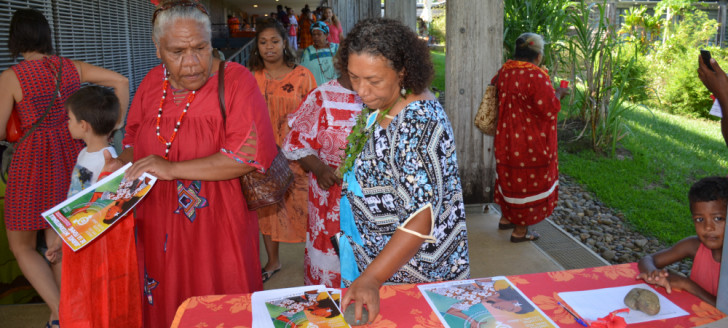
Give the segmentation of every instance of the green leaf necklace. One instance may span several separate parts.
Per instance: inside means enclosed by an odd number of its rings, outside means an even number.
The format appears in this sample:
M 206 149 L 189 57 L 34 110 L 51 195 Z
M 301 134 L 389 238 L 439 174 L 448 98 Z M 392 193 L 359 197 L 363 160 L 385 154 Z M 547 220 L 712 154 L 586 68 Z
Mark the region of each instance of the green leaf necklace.
M 395 117 L 388 115 L 388 114 L 392 108 L 398 104 L 404 97 L 399 96 L 393 105 L 383 111 L 378 109 L 373 111 L 369 108 L 365 106 L 357 118 L 357 120 L 351 132 L 347 138 L 348 143 L 344 153 L 343 162 L 338 171 L 340 177 L 354 166 L 353 165 L 358 155 L 363 151 L 364 147 L 372 133 L 374 124 L 382 121 L 385 117 L 392 119 Z M 410 93 L 409 91 L 405 95 Z

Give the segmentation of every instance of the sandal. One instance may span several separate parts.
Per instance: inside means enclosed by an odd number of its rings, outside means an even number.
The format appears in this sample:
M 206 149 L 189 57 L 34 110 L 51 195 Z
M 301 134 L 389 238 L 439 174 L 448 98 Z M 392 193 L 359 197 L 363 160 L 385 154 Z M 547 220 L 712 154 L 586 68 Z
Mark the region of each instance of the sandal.
M 279 271 L 280 271 L 281 268 L 280 267 L 272 271 L 264 271 L 264 269 L 262 269 L 262 278 L 263 282 L 267 282 L 273 275 Z
M 53 320 L 48 322 L 47 321 L 45 328 L 53 328 L 53 326 L 59 327 L 60 328 L 59 321 L 60 320 Z
M 534 231 L 530 233 L 527 229 L 525 236 L 518 237 L 511 235 L 510 240 L 513 243 L 517 243 L 529 241 L 535 241 L 539 239 L 541 235 Z
M 509 223 L 511 222 L 505 224 L 499 222 L 498 227 L 499 230 L 508 230 L 513 229 L 517 226 L 513 223 Z

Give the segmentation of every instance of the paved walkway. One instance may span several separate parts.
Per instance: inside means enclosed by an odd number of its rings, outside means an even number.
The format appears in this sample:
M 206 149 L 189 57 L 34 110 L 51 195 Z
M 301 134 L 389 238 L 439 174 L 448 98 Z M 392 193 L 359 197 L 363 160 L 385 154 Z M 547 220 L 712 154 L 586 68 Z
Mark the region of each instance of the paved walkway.
M 485 277 L 555 271 L 584 267 L 589 267 L 609 264 L 584 247 L 584 246 L 547 220 L 536 225 L 532 228 L 543 235 L 539 241 L 514 244 L 509 241 L 511 230 L 503 231 L 496 229 L 499 218 L 498 213 L 482 213 L 483 204 L 466 205 L 468 232 L 471 262 L 471 277 Z M 283 265 L 281 270 L 265 283 L 265 289 L 283 288 L 303 285 L 303 265 L 304 243 L 297 244 L 280 244 L 280 254 Z M 10 305 L 0 306 L 0 326 L 7 328 L 42 327 L 50 314 L 45 304 L 28 304 L 26 305 Z M 261 238 L 261 259 L 265 258 Z

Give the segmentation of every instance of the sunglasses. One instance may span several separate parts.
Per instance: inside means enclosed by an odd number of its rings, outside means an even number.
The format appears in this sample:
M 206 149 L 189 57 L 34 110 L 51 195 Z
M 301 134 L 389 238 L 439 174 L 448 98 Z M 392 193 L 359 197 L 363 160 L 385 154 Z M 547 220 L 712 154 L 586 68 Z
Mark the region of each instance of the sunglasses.
M 177 1 L 165 3 L 154 11 L 152 19 L 152 24 L 153 26 L 159 13 L 168 9 L 176 7 L 195 7 L 203 13 L 208 16 L 210 16 L 206 8 L 200 3 L 196 1 L 188 0 L 180 0 L 182 1 Z

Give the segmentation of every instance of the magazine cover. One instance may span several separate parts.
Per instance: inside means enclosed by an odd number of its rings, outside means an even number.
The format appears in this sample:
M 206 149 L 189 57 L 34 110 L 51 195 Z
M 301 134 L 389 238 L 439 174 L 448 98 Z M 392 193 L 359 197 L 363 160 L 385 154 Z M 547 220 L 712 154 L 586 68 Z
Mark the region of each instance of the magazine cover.
M 492 327 L 535 328 L 558 327 L 526 297 L 504 277 L 485 278 L 420 285 L 418 287 L 445 327 L 459 328 L 488 328 Z
M 303 328 L 308 327 L 329 328 L 350 327 L 345 321 L 338 305 L 338 300 L 333 298 L 327 291 L 314 290 L 308 291 L 274 300 L 266 301 L 266 307 L 274 327 L 299 327 Z
M 44 218 L 74 252 L 79 250 L 112 226 L 116 221 L 130 211 L 148 192 L 156 181 L 156 178 L 146 173 L 134 181 L 127 181 L 124 177 L 125 172 L 132 165 L 129 163 L 120 169 L 49 210 L 42 213 Z

